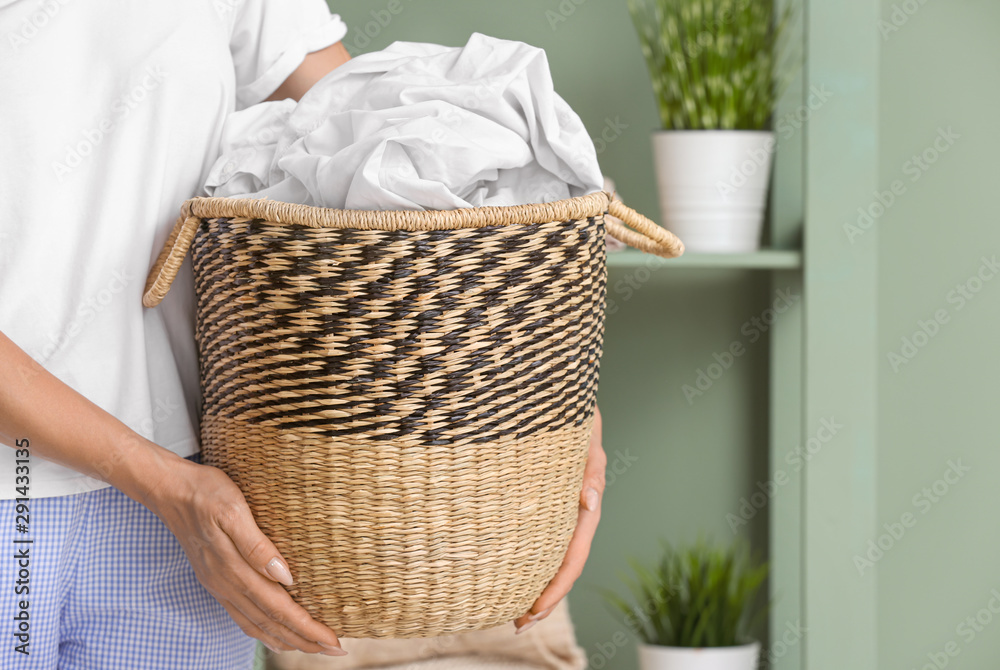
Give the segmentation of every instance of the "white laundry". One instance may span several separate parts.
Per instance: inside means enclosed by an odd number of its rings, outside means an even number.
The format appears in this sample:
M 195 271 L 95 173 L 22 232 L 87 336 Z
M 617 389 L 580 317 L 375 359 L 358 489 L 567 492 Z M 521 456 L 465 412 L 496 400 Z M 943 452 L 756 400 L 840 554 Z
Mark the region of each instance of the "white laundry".
M 553 201 L 600 191 L 604 184 L 593 143 L 578 115 L 555 93 L 544 50 L 521 43 L 476 34 L 461 49 L 429 44 L 396 42 L 382 51 L 356 57 L 317 82 L 301 99 L 262 103 L 230 115 L 223 132 L 221 156 L 212 168 L 205 187 L 208 195 L 261 198 L 341 209 L 443 209 Z

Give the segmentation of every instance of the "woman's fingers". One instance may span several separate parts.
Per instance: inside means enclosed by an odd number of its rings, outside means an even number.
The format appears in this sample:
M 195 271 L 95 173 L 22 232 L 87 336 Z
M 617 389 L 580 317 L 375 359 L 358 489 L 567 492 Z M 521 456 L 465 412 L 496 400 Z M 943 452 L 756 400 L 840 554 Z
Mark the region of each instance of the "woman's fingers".
M 249 634 L 265 642 L 274 650 L 296 649 L 308 653 L 321 653 L 332 656 L 346 655 L 333 631 L 312 619 L 306 610 L 296 603 L 282 587 L 253 570 L 246 564 L 238 566 L 239 557 L 234 546 L 220 547 L 220 557 L 232 570 L 225 580 L 213 580 L 211 591 L 216 598 L 225 605 L 231 615 L 234 607 L 252 625 L 246 628 Z M 263 637 L 252 633 L 256 630 L 263 631 Z
M 297 604 L 279 583 L 291 584 L 287 565 L 275 546 L 260 530 L 241 491 L 223 471 L 213 467 L 189 463 L 182 472 L 176 473 L 175 486 L 165 487 L 152 503 L 151 507 L 181 542 L 199 580 L 241 626 L 247 634 L 261 640 L 276 649 L 295 648 L 308 653 L 345 654 L 334 631 L 313 619 L 304 608 Z
M 284 590 L 280 594 L 266 593 L 255 593 L 248 591 L 234 598 L 233 603 L 243 616 L 268 635 L 282 644 L 274 650 L 296 649 L 308 653 L 320 653 L 332 656 L 341 656 L 347 653 L 338 645 L 326 645 L 318 643 L 309 631 L 305 621 L 313 621 L 307 613 L 296 604 Z
M 229 615 L 247 636 L 260 640 L 265 646 L 275 652 L 292 650 L 294 648 L 287 645 L 277 638 L 264 631 L 246 616 L 233 604 L 224 600 L 220 601 Z
M 286 591 L 274 581 L 284 581 L 273 574 L 276 565 L 280 565 L 279 576 L 286 577 L 290 585 L 291 576 L 276 547 L 260 530 L 253 519 L 251 511 L 244 501 L 242 505 L 232 505 L 219 517 L 218 524 L 231 541 L 233 548 L 253 571 L 241 576 L 244 586 L 241 594 L 243 599 L 237 597 L 232 601 L 252 603 L 256 611 L 249 611 L 241 606 L 242 611 L 268 632 L 295 648 L 312 653 L 322 652 L 332 655 L 344 655 L 337 635 L 332 629 L 314 620 L 305 609 L 296 603 Z M 255 620 L 258 613 L 264 620 Z
M 605 487 L 605 477 L 607 458 L 602 443 L 602 425 L 600 411 L 596 410 L 589 446 L 588 456 L 581 495 L 581 505 L 584 509 L 594 512 L 599 511 Z
M 595 417 L 589 444 L 588 458 L 585 470 L 576 527 L 565 556 L 559 570 L 533 605 L 530 611 L 514 621 L 519 634 L 546 617 L 570 590 L 583 571 L 600 518 L 601 503 L 605 486 L 606 455 L 602 445 L 602 426 L 600 411 L 595 409 Z
M 558 603 L 570 590 L 582 572 L 587 559 L 600 517 L 600 510 L 592 511 L 581 509 L 578 515 L 578 522 L 567 552 L 559 571 L 546 587 L 528 613 L 514 621 L 519 633 L 526 630 L 526 626 L 545 618 Z
M 293 578 L 287 564 L 276 547 L 259 529 L 246 502 L 243 500 L 233 504 L 219 515 L 218 522 L 220 526 L 232 540 L 236 548 L 247 563 L 263 576 L 287 586 L 293 585 Z
M 288 631 L 289 635 L 282 635 L 282 639 L 299 649 L 311 653 L 322 653 L 333 656 L 342 656 L 347 654 L 341 646 L 337 635 L 329 628 L 313 619 L 305 609 L 294 601 L 289 594 L 275 585 L 269 584 L 279 590 L 273 593 L 261 592 L 251 594 L 247 597 L 260 609 L 263 616 Z

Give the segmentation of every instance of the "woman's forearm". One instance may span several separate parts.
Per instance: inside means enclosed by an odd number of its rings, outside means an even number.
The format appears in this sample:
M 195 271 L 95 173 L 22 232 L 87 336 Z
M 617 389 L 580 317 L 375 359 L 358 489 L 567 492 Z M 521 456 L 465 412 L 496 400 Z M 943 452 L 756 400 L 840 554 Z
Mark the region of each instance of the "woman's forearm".
M 142 437 L 54 376 L 0 332 L 0 442 L 12 447 L 25 438 L 29 440 L 30 452 L 112 485 L 139 502 L 146 504 L 146 499 L 180 457 Z
M 352 58 L 342 43 L 338 42 L 333 45 L 312 53 L 307 54 L 303 61 L 267 100 L 271 101 L 289 98 L 299 100 L 313 85 L 327 74 Z

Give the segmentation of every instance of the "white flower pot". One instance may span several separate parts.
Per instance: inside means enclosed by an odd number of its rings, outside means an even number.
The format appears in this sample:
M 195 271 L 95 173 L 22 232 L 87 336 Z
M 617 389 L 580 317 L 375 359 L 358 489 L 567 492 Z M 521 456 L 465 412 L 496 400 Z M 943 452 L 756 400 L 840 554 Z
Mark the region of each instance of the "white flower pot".
M 760 651 L 759 642 L 746 645 L 731 647 L 705 648 L 688 648 L 668 647 L 643 644 L 639 644 L 639 663 L 641 670 L 757 670 Z
M 653 144 L 663 226 L 675 233 L 684 243 L 687 251 L 705 253 L 743 253 L 758 250 L 760 243 L 775 143 L 774 134 L 768 131 L 731 131 L 696 130 L 692 131 L 658 131 L 653 134 Z

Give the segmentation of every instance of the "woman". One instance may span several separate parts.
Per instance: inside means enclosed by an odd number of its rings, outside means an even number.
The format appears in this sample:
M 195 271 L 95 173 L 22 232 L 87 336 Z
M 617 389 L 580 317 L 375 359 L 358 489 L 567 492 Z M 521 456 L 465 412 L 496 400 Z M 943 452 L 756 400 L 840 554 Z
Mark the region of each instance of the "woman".
M 0 34 L 6 35 L 0 67 L 0 197 L 5 215 L 0 219 L 0 441 L 13 448 L 0 451 L 0 539 L 15 557 L 0 567 L 0 614 L 11 630 L 0 647 L 0 668 L 249 668 L 256 638 L 272 649 L 343 655 L 336 632 L 311 618 L 283 589 L 294 579 L 273 543 L 260 532 L 238 487 L 220 470 L 199 464 L 197 437 L 198 395 L 191 278 L 184 272 L 160 309 L 142 310 L 144 275 L 165 238 L 179 204 L 198 191 L 217 155 L 222 123 L 229 112 L 269 99 L 298 98 L 316 81 L 350 57 L 341 43 L 347 26 L 319 0 L 178 0 L 164 3 L 0 0 Z M 562 568 L 533 607 L 516 621 L 519 632 L 547 615 L 580 575 L 598 520 L 605 462 L 597 417 L 577 529 Z

